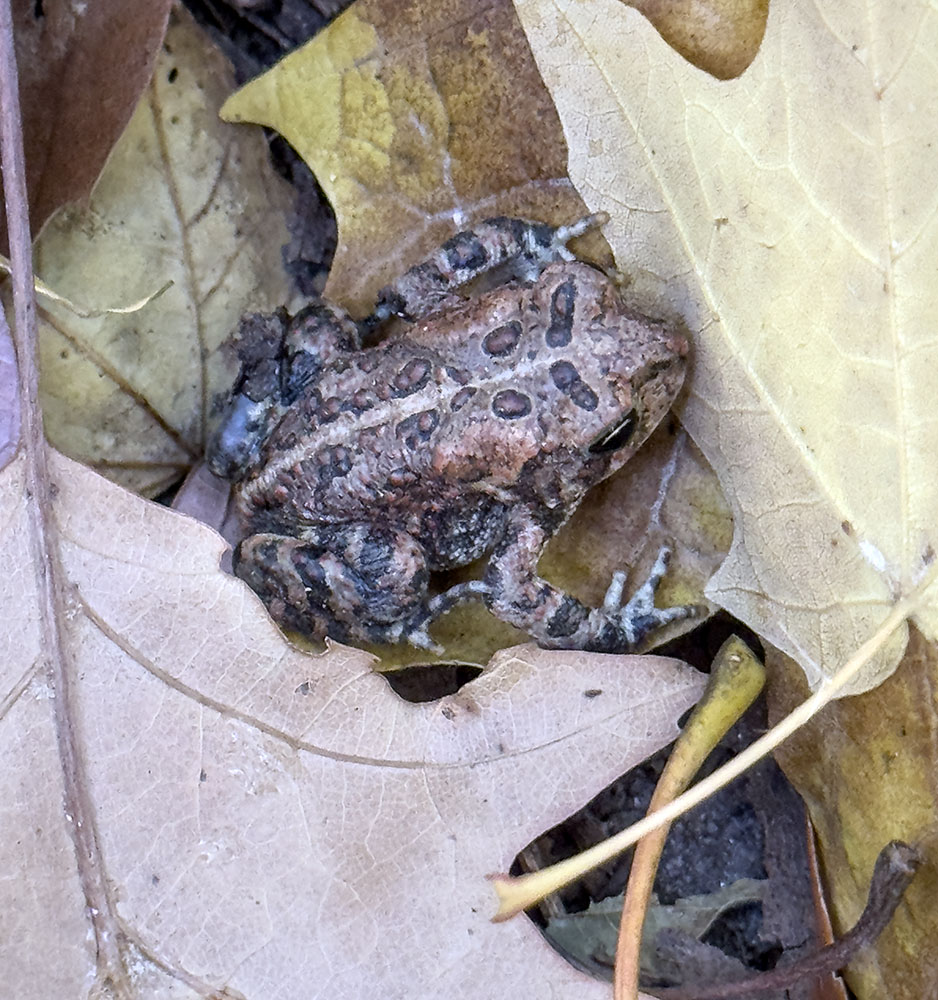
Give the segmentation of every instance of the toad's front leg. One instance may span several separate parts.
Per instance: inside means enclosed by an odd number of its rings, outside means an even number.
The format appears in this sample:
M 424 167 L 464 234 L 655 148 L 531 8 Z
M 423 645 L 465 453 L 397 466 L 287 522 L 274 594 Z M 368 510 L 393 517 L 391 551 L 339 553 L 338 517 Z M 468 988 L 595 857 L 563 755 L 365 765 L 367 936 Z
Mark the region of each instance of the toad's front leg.
M 549 536 L 532 510 L 520 508 L 512 513 L 502 540 L 493 551 L 484 578 L 487 589 L 484 598 L 489 609 L 499 618 L 527 632 L 543 647 L 604 652 L 628 652 L 634 650 L 649 633 L 666 623 L 694 616 L 694 606 L 681 606 L 659 609 L 654 606 L 654 593 L 667 565 L 667 550 L 662 550 L 649 578 L 624 607 L 620 607 L 624 574 L 616 573 L 609 588 L 602 608 L 590 608 L 537 575 L 536 566 Z

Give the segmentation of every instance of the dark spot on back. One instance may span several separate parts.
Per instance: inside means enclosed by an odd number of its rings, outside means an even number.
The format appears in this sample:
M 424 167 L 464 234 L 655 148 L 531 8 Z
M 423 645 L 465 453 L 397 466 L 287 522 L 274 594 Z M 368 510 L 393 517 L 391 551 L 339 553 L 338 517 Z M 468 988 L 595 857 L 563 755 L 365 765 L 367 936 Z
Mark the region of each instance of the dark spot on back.
M 469 232 L 458 234 L 443 244 L 442 248 L 446 262 L 452 270 L 477 270 L 483 268 L 487 261 L 487 254 L 482 244 L 474 234 Z
M 348 448 L 342 445 L 338 445 L 323 449 L 316 454 L 315 459 L 317 466 L 317 475 L 320 482 L 325 484 L 335 478 L 339 478 L 348 474 L 352 467 L 352 455 Z
M 391 471 L 387 477 L 387 484 L 393 488 L 398 489 L 411 485 L 416 481 L 417 477 L 416 473 L 412 470 L 406 467 L 400 467 Z
M 457 368 L 453 366 L 446 366 L 445 371 L 448 376 L 459 385 L 465 385 L 470 380 L 471 376 L 469 372 L 464 369 Z
M 322 422 L 328 422 L 335 419 L 339 415 L 343 408 L 343 401 L 337 397 L 329 397 L 323 401 L 319 409 L 319 417 Z
M 409 395 L 421 389 L 429 379 L 431 367 L 430 361 L 424 358 L 413 358 L 401 369 L 393 379 L 394 395 L 398 397 Z
M 452 412 L 457 412 L 473 397 L 478 390 L 474 387 L 464 387 L 457 392 L 453 397 L 450 406 Z
M 598 398 L 595 392 L 584 382 L 580 381 L 569 393 L 571 400 L 579 407 L 587 411 L 591 411 L 595 410 L 598 404 Z
M 592 411 L 598 406 L 598 398 L 596 394 L 581 378 L 576 368 L 572 363 L 565 361 L 559 361 L 552 364 L 549 370 L 555 386 L 571 399 L 575 405 L 585 410 Z
M 529 397 L 515 390 L 504 390 L 497 393 L 493 399 L 491 407 L 496 416 L 505 419 L 518 419 L 530 413 L 532 406 Z
M 491 356 L 500 357 L 505 356 L 514 351 L 521 337 L 522 332 L 521 323 L 514 321 L 491 330 L 482 340 L 483 349 Z
M 557 388 L 566 393 L 575 384 L 581 380 L 577 369 L 571 362 L 565 361 L 558 361 L 551 365 L 549 370 L 553 381 Z
M 556 287 L 552 294 L 550 306 L 550 321 L 545 336 L 546 344 L 551 347 L 561 347 L 569 344 L 572 337 L 572 328 L 574 317 L 576 293 L 575 283 L 571 278 Z
M 437 412 L 431 409 L 410 416 L 399 422 L 394 430 L 396 434 L 408 448 L 415 449 L 428 441 L 439 422 L 439 416 Z
M 359 415 L 374 406 L 374 401 L 367 390 L 357 390 L 343 407 Z

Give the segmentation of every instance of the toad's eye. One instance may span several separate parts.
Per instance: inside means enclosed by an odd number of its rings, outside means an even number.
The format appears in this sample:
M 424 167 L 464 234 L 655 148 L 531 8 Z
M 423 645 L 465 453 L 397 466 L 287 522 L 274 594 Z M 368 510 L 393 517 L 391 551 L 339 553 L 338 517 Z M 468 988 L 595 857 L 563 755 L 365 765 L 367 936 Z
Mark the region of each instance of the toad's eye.
M 606 453 L 620 448 L 627 444 L 638 425 L 638 415 L 634 408 L 625 413 L 621 419 L 604 429 L 588 448 L 589 452 L 595 454 Z

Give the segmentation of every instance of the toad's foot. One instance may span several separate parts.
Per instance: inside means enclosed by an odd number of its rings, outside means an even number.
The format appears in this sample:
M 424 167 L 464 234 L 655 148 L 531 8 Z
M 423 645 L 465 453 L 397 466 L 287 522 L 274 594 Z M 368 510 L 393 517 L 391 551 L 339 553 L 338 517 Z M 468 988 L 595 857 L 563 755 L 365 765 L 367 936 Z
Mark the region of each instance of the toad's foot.
M 572 224 L 556 227 L 548 248 L 541 249 L 539 259 L 545 264 L 555 260 L 565 260 L 570 261 L 578 259 L 566 246 L 569 241 L 593 229 L 601 229 L 611 218 L 605 211 L 584 216 Z M 526 249 L 530 257 L 538 253 L 538 247 L 532 246 Z
M 665 608 L 656 607 L 654 601 L 656 591 L 666 572 L 671 554 L 669 547 L 662 546 L 647 578 L 624 606 L 620 606 L 627 573 L 620 571 L 615 572 L 606 593 L 603 604 L 603 612 L 612 618 L 628 639 L 629 646 L 634 648 L 652 631 L 667 624 L 697 616 L 701 610 L 698 605 L 681 605 Z
M 428 650 L 440 656 L 444 649 L 432 639 L 427 630 L 432 622 L 458 605 L 473 600 L 483 600 L 489 593 L 489 587 L 480 580 L 472 580 L 454 586 L 430 599 L 425 613 L 418 622 L 412 622 L 402 633 L 401 638 L 418 648 Z

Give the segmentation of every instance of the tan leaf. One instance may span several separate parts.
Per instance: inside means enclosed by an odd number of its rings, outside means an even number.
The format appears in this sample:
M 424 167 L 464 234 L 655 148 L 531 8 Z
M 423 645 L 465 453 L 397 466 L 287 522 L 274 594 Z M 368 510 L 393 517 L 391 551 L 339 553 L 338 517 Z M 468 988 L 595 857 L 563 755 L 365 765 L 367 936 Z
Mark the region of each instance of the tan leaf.
M 680 316 L 696 334 L 696 367 L 682 419 L 718 474 L 731 501 L 737 529 L 732 552 L 706 592 L 801 664 L 813 686 L 823 680 L 885 617 L 896 594 L 910 591 L 936 546 L 938 424 L 932 415 L 938 357 L 938 288 L 930 277 L 938 226 L 928 190 L 938 167 L 938 147 L 922 139 L 934 120 L 936 15 L 928 4 L 841 4 L 824 12 L 808 1 L 773 6 L 760 53 L 742 78 L 717 82 L 681 60 L 637 13 L 614 4 L 584 4 L 567 0 L 520 0 L 519 12 L 565 128 L 570 150 L 570 176 L 592 210 L 607 209 L 614 219 L 606 230 L 621 266 L 635 275 L 632 291 L 648 311 Z M 902 633 L 864 674 L 862 687 L 874 685 L 895 667 L 907 637 Z M 938 629 L 938 588 L 915 621 L 932 638 Z
M 121 305 L 152 292 L 171 279 L 174 287 L 136 314 L 80 319 L 56 303 L 41 302 L 42 397 L 47 434 L 60 449 L 140 492 L 157 493 L 179 477 L 203 449 L 215 394 L 229 385 L 233 370 L 217 349 L 245 310 L 273 308 L 285 302 L 290 290 L 281 265 L 281 247 L 288 238 L 283 216 L 290 199 L 283 183 L 272 175 L 262 137 L 218 123 L 216 111 L 230 82 L 225 62 L 183 13 L 175 15 L 152 81 L 88 203 L 59 213 L 36 245 L 36 272 L 57 291 L 86 306 Z
M 363 652 L 335 646 L 328 656 L 309 656 L 289 648 L 246 587 L 216 569 L 223 544 L 209 528 L 129 494 L 62 456 L 50 456 L 55 511 L 46 513 L 45 529 L 60 548 L 63 577 L 57 581 L 60 632 L 72 667 L 53 688 L 42 626 L 33 613 L 36 567 L 29 562 L 22 455 L 0 475 L 5 572 L 0 588 L 3 620 L 19 624 L 3 633 L 0 751 L 4 790 L 0 829 L 4 868 L 22 877 L 4 880 L 0 906 L 8 921 L 0 946 L 5 988 L 18 998 L 89 997 L 118 982 L 124 997 L 184 996 L 310 997 L 460 998 L 567 995 L 601 1000 L 606 989 L 564 964 L 525 919 L 495 927 L 486 872 L 507 868 L 518 849 L 676 733 L 676 720 L 701 692 L 700 676 L 676 660 L 542 652 L 527 646 L 505 651 L 483 677 L 442 701 L 416 706 L 397 699 Z M 88 847 L 76 857 L 70 824 L 78 818 Z

